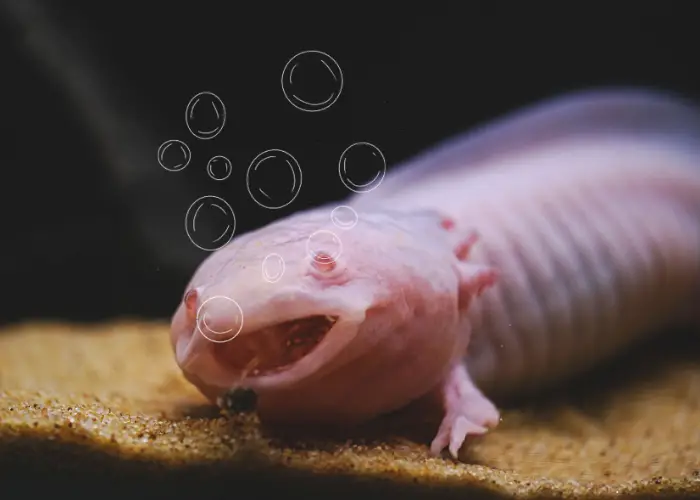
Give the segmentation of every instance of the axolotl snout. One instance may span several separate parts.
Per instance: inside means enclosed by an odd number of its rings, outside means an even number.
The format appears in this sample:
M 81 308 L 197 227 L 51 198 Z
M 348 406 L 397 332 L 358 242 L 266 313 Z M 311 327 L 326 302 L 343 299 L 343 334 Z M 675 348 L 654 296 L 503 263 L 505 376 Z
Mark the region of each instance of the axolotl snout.
M 448 448 L 454 457 L 468 435 L 479 435 L 498 424 L 499 412 L 491 401 L 526 395 L 595 366 L 645 335 L 661 331 L 669 325 L 698 320 L 697 305 L 700 298 L 700 111 L 692 104 L 665 94 L 638 90 L 621 89 L 578 93 L 546 101 L 440 145 L 394 169 L 375 190 L 354 196 L 345 203 L 357 212 L 357 224 L 349 230 L 335 227 L 330 206 L 302 212 L 236 239 L 207 258 L 197 271 L 172 322 L 172 343 L 184 375 L 213 400 L 234 387 L 250 388 L 258 394 L 258 410 L 262 420 L 309 423 L 356 424 L 407 405 L 422 396 L 440 394 L 445 415 L 430 448 L 434 454 Z M 264 273 L 266 258 L 274 254 L 286 263 L 283 275 L 271 281 Z
M 468 263 L 469 251 L 479 237 L 468 229 L 460 240 L 451 221 L 431 211 L 401 212 L 384 211 L 360 212 L 354 227 L 346 232 L 332 224 L 330 208 L 322 207 L 281 221 L 241 237 L 205 261 L 192 280 L 172 323 L 172 339 L 178 362 L 184 372 L 212 401 L 234 387 L 252 388 L 258 396 L 257 410 L 262 420 L 290 422 L 353 425 L 403 407 L 436 388 L 444 393 L 452 379 L 467 376 L 461 361 L 469 340 L 468 309 L 472 299 L 498 279 L 494 268 Z M 452 441 L 455 452 L 468 432 L 483 432 L 498 421 L 498 410 L 470 383 L 471 392 L 463 423 L 451 415 L 434 447 L 437 453 Z M 284 258 L 284 270 L 278 280 L 265 279 L 263 260 L 270 255 Z

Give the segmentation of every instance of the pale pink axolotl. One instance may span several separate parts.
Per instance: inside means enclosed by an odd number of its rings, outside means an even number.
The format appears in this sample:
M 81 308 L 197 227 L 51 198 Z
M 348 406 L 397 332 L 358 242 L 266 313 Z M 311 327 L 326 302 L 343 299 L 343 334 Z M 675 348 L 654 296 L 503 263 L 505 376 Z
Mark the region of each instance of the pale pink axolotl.
M 177 361 L 189 380 L 213 400 L 232 387 L 247 387 L 258 393 L 258 412 L 263 420 L 296 423 L 356 424 L 403 407 L 418 398 L 439 391 L 444 400 L 444 418 L 430 449 L 437 454 L 447 447 L 454 457 L 468 435 L 479 435 L 499 423 L 499 412 L 491 401 L 524 395 L 587 369 L 640 337 L 692 316 L 698 305 L 700 278 L 700 114 L 686 102 L 663 94 L 632 90 L 606 90 L 574 94 L 540 104 L 427 152 L 390 173 L 376 190 L 353 197 L 348 203 L 358 214 L 357 224 L 350 230 L 338 230 L 329 218 L 333 205 L 302 212 L 240 237 L 205 260 L 194 276 L 172 322 L 172 339 Z M 262 279 L 261 266 L 271 252 L 285 260 L 285 272 L 278 281 Z M 328 230 L 338 235 L 323 252 L 309 251 L 309 236 Z M 206 340 L 227 331 L 239 334 L 229 342 Z

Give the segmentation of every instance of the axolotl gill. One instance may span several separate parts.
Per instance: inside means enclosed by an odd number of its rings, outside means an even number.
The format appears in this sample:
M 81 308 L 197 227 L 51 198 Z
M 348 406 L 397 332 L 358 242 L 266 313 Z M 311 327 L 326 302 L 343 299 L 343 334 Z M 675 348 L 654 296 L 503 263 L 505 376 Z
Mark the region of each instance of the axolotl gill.
M 233 239 L 231 243 L 208 256 L 195 273 L 172 320 L 171 339 L 177 362 L 187 379 L 214 402 L 233 388 L 242 387 L 257 393 L 257 412 L 263 422 L 352 426 L 360 424 L 433 394 L 442 402 L 442 421 L 429 449 L 435 455 L 447 449 L 455 458 L 467 437 L 486 433 L 501 421 L 496 402 L 527 395 L 592 368 L 639 339 L 677 323 L 697 324 L 700 293 L 700 111 L 682 97 L 650 90 L 617 88 L 579 91 L 537 103 L 441 144 L 391 170 L 377 189 L 349 197 L 347 204 L 358 216 L 350 230 L 338 230 L 330 217 L 334 204 L 299 212 Z M 284 260 L 285 272 L 277 281 L 265 280 L 260 268 L 271 253 Z M 339 247 L 308 251 L 311 234 L 336 234 Z M 223 332 L 235 332 L 228 341 L 211 341 Z

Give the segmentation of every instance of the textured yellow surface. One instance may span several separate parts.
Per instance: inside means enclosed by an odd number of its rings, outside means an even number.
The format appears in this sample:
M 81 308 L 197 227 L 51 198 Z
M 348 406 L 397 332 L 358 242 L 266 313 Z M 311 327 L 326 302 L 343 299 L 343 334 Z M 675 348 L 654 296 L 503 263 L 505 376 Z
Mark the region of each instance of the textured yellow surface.
M 123 323 L 94 326 L 27 324 L 0 333 L 0 453 L 22 463 L 37 461 L 85 472 L 107 468 L 114 478 L 127 469 L 132 476 L 142 470 L 175 471 L 180 478 L 191 474 L 210 474 L 210 482 L 232 477 L 237 471 L 262 472 L 264 477 L 293 484 L 296 473 L 313 487 L 315 481 L 331 492 L 336 480 L 346 493 L 357 485 L 378 484 L 382 491 L 466 495 L 503 495 L 527 498 L 543 495 L 602 498 L 630 494 L 700 494 L 700 340 L 694 336 L 664 339 L 608 368 L 574 395 L 566 392 L 531 406 L 504 410 L 501 427 L 463 450 L 463 463 L 429 457 L 426 448 L 434 428 L 412 433 L 389 421 L 355 433 L 353 437 L 301 438 L 261 429 L 254 415 L 225 416 L 210 405 L 180 376 L 167 341 L 167 324 Z

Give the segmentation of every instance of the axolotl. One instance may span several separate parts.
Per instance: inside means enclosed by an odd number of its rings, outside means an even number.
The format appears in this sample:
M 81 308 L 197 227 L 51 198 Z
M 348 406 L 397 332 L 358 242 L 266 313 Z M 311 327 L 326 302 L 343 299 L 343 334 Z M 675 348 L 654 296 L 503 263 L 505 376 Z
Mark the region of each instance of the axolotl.
M 231 243 L 208 256 L 197 269 L 172 320 L 171 339 L 177 362 L 187 379 L 214 402 L 234 387 L 243 387 L 257 394 L 257 413 L 263 422 L 355 426 L 431 395 L 440 397 L 442 421 L 429 450 L 438 456 L 446 447 L 455 458 L 468 436 L 482 435 L 499 424 L 500 414 L 496 402 L 529 395 L 591 369 L 641 338 L 677 323 L 697 324 L 700 293 L 700 112 L 682 97 L 645 89 L 614 88 L 579 91 L 538 102 L 439 145 L 391 170 L 375 190 L 350 196 L 346 205 L 358 216 L 352 229 L 338 229 L 331 218 L 334 204 L 302 211 L 232 239 Z M 272 254 L 284 262 L 284 274 L 277 280 L 264 279 L 265 259 Z M 331 236 L 315 249 L 308 244 L 319 231 Z M 216 339 L 224 332 L 233 332 L 226 341 Z

